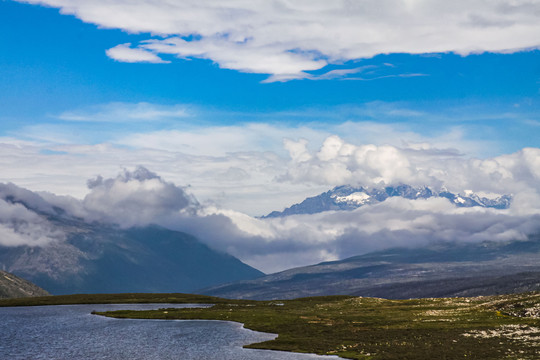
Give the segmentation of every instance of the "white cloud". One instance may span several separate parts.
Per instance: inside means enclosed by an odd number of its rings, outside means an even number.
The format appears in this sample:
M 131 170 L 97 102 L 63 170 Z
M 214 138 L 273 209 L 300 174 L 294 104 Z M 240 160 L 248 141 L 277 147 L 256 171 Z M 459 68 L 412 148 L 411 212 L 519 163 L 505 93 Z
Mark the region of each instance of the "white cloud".
M 147 103 L 146 102 L 132 103 L 113 102 L 111 103 L 103 104 L 75 110 L 64 112 L 57 116 L 60 120 L 78 122 L 109 122 L 113 123 L 117 122 L 124 123 L 160 121 L 170 119 L 176 119 L 191 116 L 187 106 L 183 105 L 173 105 L 169 106 Z
M 14 138 L 0 138 L 0 181 L 13 182 L 33 190 L 46 191 L 83 198 L 86 194 L 85 180 L 101 175 L 113 179 L 120 170 L 141 165 L 158 173 L 167 181 L 191 186 L 190 190 L 203 203 L 209 203 L 254 215 L 264 215 L 344 183 L 375 184 L 381 181 L 393 183 L 402 182 L 414 185 L 448 186 L 458 192 L 466 189 L 499 193 L 518 193 L 535 182 L 537 152 L 534 148 L 508 155 L 484 156 L 483 151 L 496 149 L 490 141 L 468 141 L 468 130 L 458 127 L 437 127 L 437 132 L 431 136 L 412 131 L 396 122 L 379 124 L 369 121 L 352 121 L 322 125 L 315 122 L 296 126 L 266 123 L 248 123 L 225 126 L 209 125 L 143 132 L 134 123 L 143 118 L 157 119 L 155 124 L 166 117 L 192 113 L 181 105 L 159 107 L 154 104 L 117 104 L 113 103 L 70 112 L 75 116 L 100 123 L 81 132 L 68 123 L 23 128 Z M 415 113 L 413 109 L 396 105 L 373 104 L 359 109 L 346 109 L 345 113 L 376 116 L 397 112 L 422 117 L 429 115 Z M 129 131 L 107 131 L 108 142 L 96 144 L 92 132 L 102 133 L 106 121 L 129 124 Z M 276 115 L 281 117 L 310 116 L 310 111 Z M 124 112 L 125 118 L 117 118 Z
M 283 138 L 288 135 L 295 136 L 301 135 L 319 140 L 324 138 L 326 132 L 319 131 L 306 126 L 296 126 L 292 127 L 259 123 L 249 123 L 237 125 L 197 127 L 189 129 L 173 130 L 162 130 L 151 132 L 128 134 L 116 139 L 114 143 L 139 148 L 144 147 L 158 150 L 180 152 L 194 155 L 223 156 L 229 153 L 274 151 L 281 152 Z
M 22 245 L 41 246 L 65 239 L 65 234 L 62 229 L 58 228 L 48 221 L 46 216 L 35 211 L 36 210 L 43 212 L 54 212 L 52 205 L 33 192 L 18 187 L 12 184 L 0 184 L 0 245 L 5 246 L 17 246 Z M 26 209 L 28 205 L 34 206 L 34 210 Z
M 189 210 L 188 208 L 198 206 L 195 198 L 189 195 L 181 188 L 171 183 L 163 181 L 160 177 L 143 167 L 139 167 L 133 171 L 126 170 L 114 179 L 104 179 L 100 176 L 87 182 L 90 192 L 82 201 L 82 206 L 87 213 L 85 218 L 92 221 L 109 222 L 115 223 L 125 227 L 128 227 L 158 223 L 162 217 L 166 218 L 177 212 Z
M 152 63 L 169 63 L 169 61 L 164 61 L 158 56 L 154 53 L 145 49 L 141 48 L 132 48 L 130 43 L 124 43 L 116 46 L 110 49 L 106 50 L 106 54 L 111 58 L 118 61 L 122 62 L 133 63 L 143 62 Z
M 537 185 L 524 188 L 514 199 L 514 204 L 507 210 L 480 208 L 457 208 L 446 199 L 411 200 L 400 198 L 392 198 L 378 204 L 365 206 L 353 211 L 331 211 L 310 215 L 296 215 L 283 218 L 258 219 L 236 211 L 200 204 L 182 188 L 143 168 L 138 168 L 132 171 L 125 171 L 113 178 L 98 177 L 89 181 L 89 192 L 83 200 L 42 193 L 38 194 L 10 185 L 2 185 L 0 195 L 0 227 L 2 245 L 13 246 L 25 244 L 36 246 L 46 245 L 54 240 L 62 240 L 65 235 L 34 210 L 55 213 L 60 207 L 69 214 L 91 221 L 98 221 L 128 226 L 159 225 L 193 234 L 212 247 L 225 251 L 266 272 L 282 270 L 288 267 L 306 265 L 321 261 L 333 260 L 395 246 L 416 247 L 443 241 L 477 242 L 486 240 L 495 241 L 519 240 L 540 231 L 540 192 Z M 531 154 L 513 154 L 513 168 L 525 169 L 535 165 L 529 162 Z M 529 183 L 527 176 L 514 181 Z M 535 174 L 530 180 L 539 183 Z
M 177 225 L 197 235 L 212 246 L 229 252 L 239 257 L 244 261 L 266 272 L 274 272 L 293 266 L 309 265 L 317 262 L 335 260 L 392 247 L 420 247 L 439 242 L 469 242 L 523 240 L 530 234 L 539 233 L 539 213 L 523 215 L 514 212 L 480 208 L 457 208 L 445 199 L 413 200 L 394 198 L 376 205 L 366 206 L 350 212 L 331 211 L 312 215 L 295 215 L 284 218 L 262 219 L 249 218 L 242 214 L 220 211 L 216 212 L 222 217 L 199 217 L 197 221 L 190 221 L 191 227 L 187 224 Z M 220 229 L 220 237 L 211 236 L 214 226 Z
M 13 246 L 21 246 L 25 245 L 34 246 L 44 246 L 66 236 L 61 231 L 53 229 L 45 224 L 27 223 L 15 225 L 0 223 L 0 245 L 12 247 Z
M 435 148 L 427 144 L 399 147 L 388 145 L 353 145 L 336 136 L 330 136 L 324 142 L 319 150 L 311 153 L 305 150 L 305 141 L 301 140 L 297 143 L 288 142 L 287 147 L 291 154 L 291 160 L 281 180 L 304 183 L 308 182 L 333 186 L 345 184 L 355 184 L 373 186 L 379 184 L 397 184 L 402 183 L 420 186 L 427 185 L 437 188 L 444 186 L 452 191 L 461 192 L 468 189 L 506 194 L 540 190 L 540 148 L 525 148 L 518 152 L 485 159 L 467 158 L 452 150 L 446 151 Z
M 316 60 L 307 54 L 283 51 L 271 44 L 264 46 L 255 45 L 250 41 L 238 43 L 225 40 L 219 35 L 213 38 L 194 41 L 186 41 L 180 38 L 172 38 L 164 40 L 152 40 L 141 45 L 143 49 L 148 49 L 160 53 L 173 54 L 180 58 L 186 58 L 193 57 L 213 60 L 223 68 L 237 70 L 244 72 L 269 74 L 273 74 L 281 80 L 297 79 L 307 77 L 304 71 L 321 69 L 328 63 L 323 60 Z
M 116 2 L 105 0 L 23 0 L 28 3 L 47 5 L 60 8 L 62 13 L 75 15 L 82 20 L 102 27 L 122 29 L 131 33 L 149 33 L 149 39 L 134 45 L 122 44 L 108 51 L 108 55 L 120 61 L 164 62 L 157 54 L 172 54 L 182 58 L 198 58 L 209 59 L 228 69 L 272 75 L 271 80 L 276 81 L 307 77 L 306 71 L 321 69 L 329 63 L 340 64 L 348 60 L 372 57 L 377 54 L 398 53 L 410 53 L 414 54 L 452 52 L 464 55 L 488 51 L 495 52 L 510 52 L 538 47 L 540 1 L 535 0 L 449 1 L 423 1 L 373 0 L 359 2 L 341 1 L 291 1 L 273 0 L 243 1 L 189 1 L 173 2 L 166 0 L 147 1 L 139 0 Z

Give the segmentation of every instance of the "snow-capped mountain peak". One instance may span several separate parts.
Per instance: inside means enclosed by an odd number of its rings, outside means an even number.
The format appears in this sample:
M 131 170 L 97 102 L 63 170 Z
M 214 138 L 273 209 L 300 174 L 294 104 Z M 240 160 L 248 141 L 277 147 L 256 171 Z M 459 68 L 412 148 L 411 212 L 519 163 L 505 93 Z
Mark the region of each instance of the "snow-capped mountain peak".
M 409 185 L 402 184 L 395 186 L 390 186 L 378 188 L 356 187 L 348 185 L 338 186 L 326 192 L 313 197 L 308 198 L 299 204 L 295 204 L 281 212 L 275 211 L 264 217 L 280 217 L 297 214 L 310 214 L 333 210 L 353 210 L 362 206 L 379 203 L 391 197 L 401 197 L 412 200 L 433 198 L 434 197 L 445 198 L 458 207 L 471 207 L 476 206 L 500 209 L 505 209 L 509 207 L 512 199 L 511 195 L 505 195 L 483 192 L 474 192 L 470 190 L 466 190 L 461 193 L 453 193 L 443 187 L 438 191 L 434 190 L 427 186 L 415 187 Z

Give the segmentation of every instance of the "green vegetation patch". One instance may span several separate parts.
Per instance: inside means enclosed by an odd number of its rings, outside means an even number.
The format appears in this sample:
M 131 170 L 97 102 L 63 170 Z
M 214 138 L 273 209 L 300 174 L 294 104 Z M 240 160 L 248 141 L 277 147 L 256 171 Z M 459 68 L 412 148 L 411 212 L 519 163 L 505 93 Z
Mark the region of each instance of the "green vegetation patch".
M 406 300 L 391 300 L 345 296 L 315 297 L 281 301 L 264 301 L 232 300 L 199 295 L 181 294 L 116 294 L 74 295 L 2 300 L 0 306 L 58 305 L 66 304 L 149 303 L 193 303 L 216 304 L 209 308 L 162 309 L 149 311 L 128 311 L 100 312 L 95 314 L 118 318 L 159 319 L 187 319 L 222 320 L 244 323 L 245 327 L 253 330 L 278 334 L 277 339 L 246 346 L 252 348 L 335 355 L 350 359 L 516 359 L 538 359 L 540 352 L 540 292 L 523 294 L 468 298 L 437 298 Z
M 56 305 L 87 304 L 127 304 L 150 303 L 182 303 L 205 304 L 214 304 L 230 302 L 230 300 L 209 296 L 188 294 L 176 293 L 153 294 L 149 293 L 129 293 L 127 294 L 83 294 L 22 298 L 0 300 L 0 307 L 15 306 L 33 306 Z M 251 303 L 247 300 L 235 300 L 236 303 Z
M 275 340 L 249 345 L 248 348 L 266 349 L 334 355 L 350 359 L 510 359 L 538 359 L 540 352 L 540 319 L 524 314 L 510 314 L 504 309 L 522 306 L 532 310 L 540 305 L 539 293 L 506 296 L 463 298 L 396 300 L 340 296 L 307 298 L 283 301 L 260 301 L 242 302 L 223 299 L 212 308 L 184 309 L 162 309 L 150 311 L 120 311 L 97 313 L 101 315 L 118 318 L 161 319 L 190 319 L 223 320 L 240 322 L 250 329 L 279 335 Z

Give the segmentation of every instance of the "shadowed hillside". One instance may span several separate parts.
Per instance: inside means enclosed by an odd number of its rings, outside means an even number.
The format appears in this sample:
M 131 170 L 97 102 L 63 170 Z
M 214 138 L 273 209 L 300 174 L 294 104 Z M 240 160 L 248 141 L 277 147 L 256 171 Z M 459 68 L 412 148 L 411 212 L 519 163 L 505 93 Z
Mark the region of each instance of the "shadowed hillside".
M 432 297 L 467 296 L 490 295 L 540 290 L 540 236 L 535 236 L 526 241 L 496 242 L 486 242 L 473 244 L 444 243 L 425 248 L 397 248 L 353 257 L 343 260 L 296 268 L 273 274 L 254 280 L 229 284 L 202 290 L 204 294 L 232 298 L 255 299 L 288 299 L 307 296 L 342 295 L 370 296 L 397 299 Z

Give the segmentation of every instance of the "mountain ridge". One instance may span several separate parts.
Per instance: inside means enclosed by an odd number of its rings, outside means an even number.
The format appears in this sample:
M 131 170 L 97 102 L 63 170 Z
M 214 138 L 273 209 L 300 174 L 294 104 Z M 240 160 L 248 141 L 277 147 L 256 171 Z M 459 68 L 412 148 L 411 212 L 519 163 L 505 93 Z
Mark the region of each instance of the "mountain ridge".
M 391 197 L 401 197 L 412 200 L 421 199 L 426 199 L 436 197 L 448 199 L 451 203 L 458 207 L 469 207 L 478 206 L 499 209 L 505 209 L 510 206 L 512 199 L 512 195 L 506 195 L 484 196 L 468 191 L 464 194 L 457 194 L 450 192 L 444 188 L 439 191 L 436 191 L 427 186 L 419 187 L 415 187 L 404 184 L 394 186 L 388 186 L 381 188 L 356 187 L 349 185 L 338 186 L 328 191 L 312 197 L 307 198 L 301 202 L 290 206 L 282 211 L 274 211 L 261 218 L 271 218 L 302 214 L 313 214 L 325 211 L 348 211 L 353 210 L 365 205 L 380 203 Z
M 243 263 L 233 256 L 213 250 L 188 234 L 154 226 L 124 229 L 105 226 L 101 224 L 91 225 L 86 224 L 85 232 L 70 234 L 66 240 L 38 247 L 21 246 L 15 247 L 0 247 L 0 264 L 11 272 L 28 279 L 54 294 L 124 292 L 189 292 L 202 287 L 263 276 L 263 273 Z
M 525 241 L 512 241 L 504 243 L 488 242 L 473 244 L 443 243 L 427 248 L 420 249 L 410 248 L 395 248 L 352 257 L 346 259 L 290 269 L 253 280 L 223 285 L 202 290 L 202 294 L 224 297 L 262 300 L 283 299 L 311 296 L 338 295 L 349 295 L 400 299 L 409 298 L 491 295 L 527 291 L 540 290 L 540 236 L 534 236 Z
M 31 238 L 29 242 L 10 243 L 8 236 L 0 246 L 0 268 L 26 279 L 56 295 L 79 293 L 161 292 L 191 292 L 199 288 L 258 277 L 265 274 L 228 254 L 212 249 L 190 234 L 154 225 L 123 228 L 117 225 L 86 221 L 63 208 L 50 203 L 38 194 L 11 184 L 0 184 L 0 199 L 6 210 L 0 221 L 0 225 L 6 224 L 13 238 L 27 236 Z

